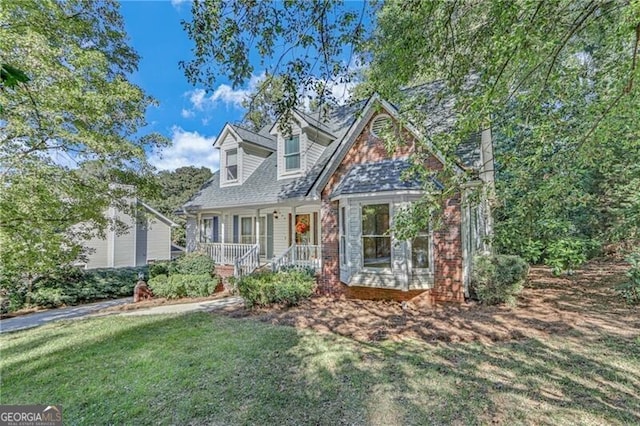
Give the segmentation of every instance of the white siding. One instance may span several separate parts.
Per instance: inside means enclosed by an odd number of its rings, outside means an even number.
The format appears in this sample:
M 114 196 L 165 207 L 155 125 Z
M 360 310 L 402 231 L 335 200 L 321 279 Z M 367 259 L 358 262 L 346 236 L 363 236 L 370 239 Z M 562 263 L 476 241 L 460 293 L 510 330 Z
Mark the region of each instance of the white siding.
M 300 171 L 293 173 L 286 173 L 285 169 L 284 154 L 284 144 L 285 136 L 279 132 L 277 135 L 277 176 L 278 180 L 301 176 L 306 167 L 306 162 L 304 153 L 306 150 L 306 143 L 307 139 L 306 134 L 303 133 L 299 125 L 295 123 L 293 123 L 290 130 L 292 136 L 299 136 L 300 144 L 300 151 L 301 155 L 300 162 Z
M 170 260 L 171 256 L 171 227 L 164 222 L 150 217 L 147 223 L 147 243 L 146 247 L 147 257 L 146 256 L 147 261 Z
M 249 148 L 245 147 L 240 149 L 242 152 L 242 168 L 241 166 L 242 174 L 242 182 L 246 181 L 251 175 L 260 165 L 264 161 L 264 157 L 257 155 L 257 152 Z
M 308 139 L 307 145 L 305 153 L 306 161 L 306 170 L 309 170 L 315 165 L 325 149 L 325 146 L 312 141 Z

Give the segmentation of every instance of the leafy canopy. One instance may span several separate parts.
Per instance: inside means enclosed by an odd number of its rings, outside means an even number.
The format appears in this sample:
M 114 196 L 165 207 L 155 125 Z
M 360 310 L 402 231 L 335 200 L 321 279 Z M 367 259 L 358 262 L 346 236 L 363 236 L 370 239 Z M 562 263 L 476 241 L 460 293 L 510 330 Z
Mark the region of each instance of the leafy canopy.
M 115 182 L 137 185 L 139 195 L 148 191 L 145 176 L 150 169 L 145 159 L 145 147 L 161 145 L 166 142 L 160 135 L 138 136 L 138 130 L 145 125 L 145 109 L 155 102 L 138 87 L 127 81 L 126 75 L 136 69 L 139 57 L 128 44 L 117 2 L 108 0 L 99 2 L 79 0 L 24 0 L 4 3 L 0 11 L 0 63 L 2 67 L 2 85 L 0 89 L 0 185 L 3 189 L 0 199 L 0 235 L 2 274 L 4 278 L 33 277 L 73 260 L 80 254 L 79 239 L 103 230 L 108 224 L 103 212 L 113 203 L 129 208 L 123 200 L 132 194 L 131 187 L 109 185 Z

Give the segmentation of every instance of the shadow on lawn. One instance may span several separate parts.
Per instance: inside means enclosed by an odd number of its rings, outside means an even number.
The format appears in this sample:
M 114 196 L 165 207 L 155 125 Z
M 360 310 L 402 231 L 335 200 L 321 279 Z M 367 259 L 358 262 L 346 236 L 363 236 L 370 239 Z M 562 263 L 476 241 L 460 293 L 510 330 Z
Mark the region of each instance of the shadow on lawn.
M 59 403 L 65 407 L 65 420 L 74 424 L 310 424 L 432 424 L 523 423 L 547 424 L 570 423 L 640 423 L 638 404 L 640 341 L 614 336 L 590 343 L 588 350 L 571 339 L 546 341 L 531 339 L 490 345 L 443 343 L 437 346 L 414 342 L 364 342 L 329 334 L 317 334 L 286 327 L 277 327 L 247 319 L 240 320 L 202 314 L 129 318 L 113 317 L 58 324 L 14 335 L 15 341 L 3 338 L 3 373 L 4 403 Z M 24 352 L 28 341 L 36 341 L 36 350 Z

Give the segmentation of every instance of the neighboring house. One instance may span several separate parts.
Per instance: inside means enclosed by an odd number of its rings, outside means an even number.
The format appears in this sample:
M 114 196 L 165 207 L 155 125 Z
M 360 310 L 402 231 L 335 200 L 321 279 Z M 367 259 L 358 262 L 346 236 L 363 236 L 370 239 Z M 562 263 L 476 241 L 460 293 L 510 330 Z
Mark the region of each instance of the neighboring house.
M 95 237 L 83 243 L 87 250 L 86 259 L 81 265 L 88 269 L 93 268 L 128 267 L 145 265 L 160 260 L 168 260 L 172 259 L 171 234 L 171 228 L 178 225 L 141 200 L 136 199 L 136 218 L 114 207 L 109 208 L 106 213 L 111 220 L 120 220 L 129 227 L 125 233 L 118 233 L 112 229 L 107 229 L 105 238 Z
M 252 271 L 261 263 L 271 263 L 274 268 L 289 264 L 309 265 L 320 269 L 319 288 L 320 293 L 365 298 L 409 299 L 419 294 L 439 301 L 462 301 L 467 294 L 473 252 L 484 249 L 485 237 L 490 231 L 489 207 L 486 198 L 472 205 L 464 194 L 456 194 L 446 201 L 441 228 L 426 230 L 410 242 L 397 240 L 391 230 L 396 212 L 416 200 L 423 194 L 418 182 L 402 180 L 402 173 L 409 165 L 408 158 L 414 151 L 414 141 L 422 136 L 409 124 L 401 132 L 406 142 L 389 155 L 379 135 L 380 129 L 390 123 L 397 125 L 399 116 L 397 108 L 376 95 L 355 107 L 343 107 L 330 112 L 326 120 L 294 110 L 290 129 L 279 123 L 255 133 L 231 124 L 226 124 L 213 146 L 220 151 L 220 169 L 183 207 L 187 220 L 187 251 L 201 250 L 210 254 L 218 264 L 235 265 L 236 275 Z M 493 160 L 490 131 L 486 130 L 460 147 L 460 163 L 452 166 L 460 173 L 469 168 L 478 179 L 468 186 L 491 185 L 493 181 Z M 453 123 L 452 107 L 435 101 L 424 109 L 436 131 L 445 131 Z M 444 158 L 433 150 L 424 164 L 433 171 L 442 169 Z M 427 86 L 425 90 L 439 90 L 438 84 Z

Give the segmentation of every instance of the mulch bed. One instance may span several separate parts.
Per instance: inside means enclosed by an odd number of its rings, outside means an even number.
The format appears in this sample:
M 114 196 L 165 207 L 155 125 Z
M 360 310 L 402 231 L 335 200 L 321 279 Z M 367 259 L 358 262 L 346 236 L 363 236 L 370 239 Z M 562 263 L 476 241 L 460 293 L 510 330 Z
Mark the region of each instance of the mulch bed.
M 230 308 L 224 314 L 234 317 L 249 317 L 268 323 L 334 333 L 361 341 L 416 339 L 431 342 L 468 342 L 475 341 L 486 343 L 559 335 L 597 339 L 604 333 L 627 337 L 640 336 L 640 308 L 627 306 L 615 291 L 615 286 L 624 280 L 624 273 L 629 266 L 621 262 L 591 262 L 571 276 L 554 276 L 547 267 L 532 267 L 526 287 L 519 297 L 516 306 L 484 306 L 472 301 L 462 304 L 437 305 L 432 307 L 422 307 L 409 302 L 350 300 L 343 298 L 315 297 L 292 308 L 279 307 L 251 310 L 243 308 Z

